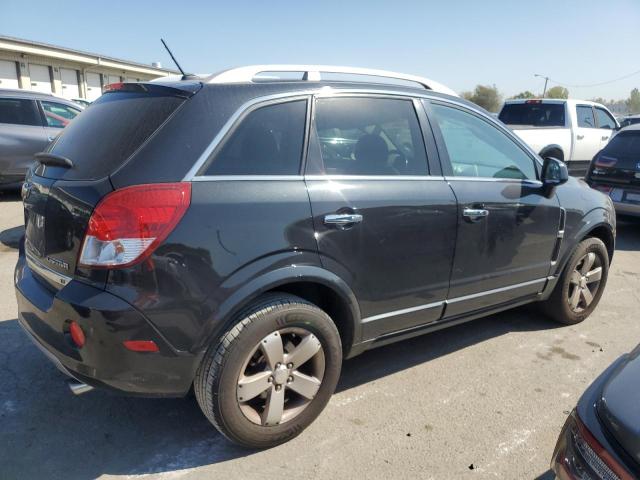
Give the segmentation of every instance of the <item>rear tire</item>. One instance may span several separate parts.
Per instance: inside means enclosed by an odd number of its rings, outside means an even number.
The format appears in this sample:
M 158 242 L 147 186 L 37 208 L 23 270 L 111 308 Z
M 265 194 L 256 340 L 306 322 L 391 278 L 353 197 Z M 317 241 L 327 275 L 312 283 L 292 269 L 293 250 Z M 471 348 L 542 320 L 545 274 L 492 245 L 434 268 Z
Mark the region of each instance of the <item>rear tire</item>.
M 260 299 L 239 315 L 240 320 L 207 352 L 194 380 L 195 395 L 203 412 L 215 427 L 232 442 L 251 448 L 269 448 L 285 442 L 300 434 L 323 410 L 334 391 L 340 374 L 342 358 L 341 340 L 335 324 L 325 312 L 301 298 L 287 294 L 270 294 Z
M 587 238 L 578 244 L 567 264 L 550 297 L 542 303 L 542 307 L 546 314 L 558 322 L 569 325 L 580 323 L 590 315 L 598 304 L 605 288 L 608 276 L 609 266 L 609 259 L 606 247 L 599 238 Z

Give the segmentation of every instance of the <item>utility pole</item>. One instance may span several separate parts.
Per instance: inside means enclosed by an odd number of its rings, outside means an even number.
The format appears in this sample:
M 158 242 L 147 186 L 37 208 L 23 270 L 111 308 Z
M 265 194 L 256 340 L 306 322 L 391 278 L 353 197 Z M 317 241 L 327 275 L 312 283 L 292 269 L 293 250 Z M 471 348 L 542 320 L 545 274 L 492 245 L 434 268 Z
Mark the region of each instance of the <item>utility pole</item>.
M 548 83 L 549 79 L 549 77 L 537 74 L 534 74 L 534 77 L 538 77 L 546 79 L 545 80 L 544 91 L 542 96 L 545 97 Z

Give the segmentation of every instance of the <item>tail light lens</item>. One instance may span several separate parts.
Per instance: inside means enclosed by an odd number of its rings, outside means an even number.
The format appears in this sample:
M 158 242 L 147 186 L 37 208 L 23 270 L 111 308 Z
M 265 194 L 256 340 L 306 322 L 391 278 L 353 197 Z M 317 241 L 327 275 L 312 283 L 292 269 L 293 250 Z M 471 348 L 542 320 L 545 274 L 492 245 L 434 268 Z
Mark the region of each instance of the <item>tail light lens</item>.
M 553 469 L 560 480 L 630 480 L 634 478 L 598 441 L 582 422 L 574 409 L 568 418 L 563 429 L 557 444 L 552 463 Z
M 117 190 L 105 196 L 98 204 L 91 216 L 79 259 L 79 265 L 89 267 L 113 268 L 130 266 L 147 258 L 153 251 L 172 231 L 183 216 L 190 204 L 191 194 L 191 183 L 168 183 L 140 185 Z

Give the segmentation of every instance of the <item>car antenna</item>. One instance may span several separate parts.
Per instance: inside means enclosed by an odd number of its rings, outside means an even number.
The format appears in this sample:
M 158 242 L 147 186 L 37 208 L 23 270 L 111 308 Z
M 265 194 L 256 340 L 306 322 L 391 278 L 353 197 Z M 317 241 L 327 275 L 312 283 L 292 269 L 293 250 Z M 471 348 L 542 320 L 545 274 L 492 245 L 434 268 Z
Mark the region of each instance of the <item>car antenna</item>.
M 165 41 L 162 38 L 160 39 L 163 45 L 169 54 L 171 58 L 179 70 L 182 74 L 182 80 L 187 80 L 188 76 L 181 67 L 180 65 L 169 48 Z

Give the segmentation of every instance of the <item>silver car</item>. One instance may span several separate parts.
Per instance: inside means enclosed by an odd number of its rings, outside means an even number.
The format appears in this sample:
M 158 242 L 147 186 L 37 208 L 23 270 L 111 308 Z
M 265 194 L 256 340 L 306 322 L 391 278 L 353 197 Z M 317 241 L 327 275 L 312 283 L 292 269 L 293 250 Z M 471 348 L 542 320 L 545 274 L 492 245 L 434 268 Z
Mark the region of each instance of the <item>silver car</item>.
M 0 189 L 15 186 L 19 186 L 22 182 L 29 167 L 33 161 L 33 155 L 38 152 L 43 151 L 49 143 L 74 117 L 82 111 L 82 107 L 72 102 L 51 95 L 23 90 L 12 90 L 0 89 Z

